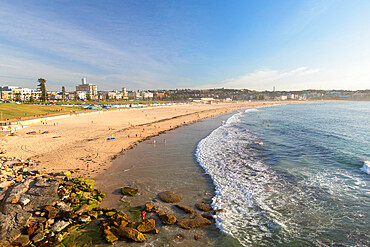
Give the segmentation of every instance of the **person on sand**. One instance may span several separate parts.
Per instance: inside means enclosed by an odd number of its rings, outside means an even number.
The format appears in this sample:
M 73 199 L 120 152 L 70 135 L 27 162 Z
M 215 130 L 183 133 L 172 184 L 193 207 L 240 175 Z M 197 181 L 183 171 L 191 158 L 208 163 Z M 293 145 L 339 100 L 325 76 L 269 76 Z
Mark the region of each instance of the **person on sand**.
M 146 215 L 145 211 L 143 211 L 141 212 L 142 220 L 144 220 Z
M 86 164 L 87 167 L 87 171 L 89 168 L 89 163 L 87 163 L 87 166 Z
M 100 158 L 99 153 L 97 153 L 96 158 Z

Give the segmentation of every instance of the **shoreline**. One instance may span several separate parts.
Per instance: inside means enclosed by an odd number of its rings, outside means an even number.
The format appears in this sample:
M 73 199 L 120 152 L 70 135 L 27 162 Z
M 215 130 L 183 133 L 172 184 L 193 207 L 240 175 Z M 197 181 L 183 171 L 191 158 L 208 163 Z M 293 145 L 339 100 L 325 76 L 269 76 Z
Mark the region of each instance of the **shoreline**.
M 290 102 L 252 102 L 212 104 L 211 105 L 197 104 L 176 105 L 154 108 L 146 108 L 111 111 L 87 114 L 43 121 L 39 119 L 29 126 L 16 132 L 16 136 L 6 136 L 1 138 L 1 150 L 5 150 L 7 156 L 13 156 L 25 159 L 30 158 L 36 160 L 39 168 L 44 169 L 48 172 L 60 172 L 70 170 L 79 170 L 78 175 L 94 178 L 103 173 L 109 167 L 116 156 L 147 139 L 173 129 L 207 118 L 244 108 L 281 104 L 303 103 L 307 101 L 294 101 Z M 32 135 L 26 134 L 33 131 Z

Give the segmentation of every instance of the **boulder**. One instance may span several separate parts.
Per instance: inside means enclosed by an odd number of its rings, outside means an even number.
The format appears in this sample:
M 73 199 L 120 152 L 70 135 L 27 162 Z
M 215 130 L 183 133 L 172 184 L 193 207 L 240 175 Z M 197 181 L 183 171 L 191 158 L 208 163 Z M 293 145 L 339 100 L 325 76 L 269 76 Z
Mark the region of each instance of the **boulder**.
M 159 217 L 161 221 L 164 225 L 171 225 L 175 224 L 177 220 L 175 216 L 170 214 L 163 213 L 159 215 Z
M 19 202 L 22 206 L 26 206 L 30 201 L 30 199 L 28 198 L 21 198 L 19 201 Z
M 124 237 L 125 238 L 130 239 L 137 242 L 144 242 L 146 239 L 146 235 L 143 234 L 137 230 L 129 227 L 120 227 L 117 232 L 120 237 Z
M 85 213 L 89 211 L 90 211 L 90 206 L 86 204 L 82 205 L 76 212 L 77 215 L 80 215 Z
M 32 235 L 35 231 L 37 229 L 37 225 L 34 225 L 26 227 L 25 231 L 27 235 Z
M 152 219 L 144 219 L 143 222 L 142 222 L 137 226 L 137 230 L 143 233 L 145 233 L 153 231 L 155 228 L 155 221 Z
M 57 208 L 61 211 L 63 211 L 68 212 L 72 210 L 72 209 L 69 205 L 64 202 L 58 202 L 56 205 Z
M 152 211 L 154 207 L 154 203 L 150 202 L 151 203 L 146 203 L 145 205 L 145 209 L 143 209 L 147 212 L 151 212 Z
M 207 218 L 205 219 L 213 220 L 214 219 L 212 214 L 208 213 L 204 213 L 203 215 L 202 213 L 202 217 Z
M 47 218 L 51 219 L 54 218 L 55 218 L 59 211 L 60 210 L 52 206 L 49 205 L 44 207 L 44 212 L 48 213 L 47 214 Z
M 176 203 L 181 201 L 181 197 L 179 195 L 172 193 L 174 192 L 168 191 L 164 191 L 166 192 L 162 192 L 158 194 L 158 197 L 163 201 L 169 203 Z
M 18 246 L 22 247 L 27 246 L 30 242 L 29 236 L 27 235 L 22 235 L 18 237 L 13 243 L 14 246 Z
M 202 226 L 211 224 L 211 221 L 205 218 L 198 214 L 194 214 L 183 219 L 179 220 L 177 224 L 181 227 L 187 229 L 200 227 Z
M 104 234 L 105 240 L 109 243 L 115 242 L 118 241 L 119 238 L 108 229 L 104 229 Z
M 3 181 L 5 182 L 1 182 L 0 185 L 0 189 L 8 188 L 9 187 L 14 185 L 16 183 L 13 181 Z
M 121 192 L 123 195 L 132 196 L 136 195 L 136 194 L 138 191 L 139 190 L 134 188 L 128 187 L 123 187 L 122 189 L 121 187 Z
M 71 222 L 61 220 L 57 222 L 52 226 L 52 231 L 57 232 L 61 231 L 67 227 L 70 223 Z
M 224 213 L 227 211 L 224 209 L 218 209 L 214 210 L 215 215 L 216 214 L 220 213 Z
M 78 221 L 82 223 L 88 222 L 92 221 L 91 220 L 90 216 L 86 215 L 82 215 L 78 217 Z
M 35 243 L 42 241 L 45 237 L 45 233 L 42 231 L 40 231 L 40 232 L 36 234 L 36 235 L 32 237 L 32 241 Z
M 210 205 L 205 203 L 206 202 L 199 202 L 195 204 L 196 208 L 197 208 L 202 211 L 207 212 L 211 211 L 213 210 L 211 206 Z
M 194 213 L 194 209 L 191 208 L 187 206 L 177 204 L 176 206 L 175 204 L 175 206 L 184 211 L 187 213 L 192 214 Z

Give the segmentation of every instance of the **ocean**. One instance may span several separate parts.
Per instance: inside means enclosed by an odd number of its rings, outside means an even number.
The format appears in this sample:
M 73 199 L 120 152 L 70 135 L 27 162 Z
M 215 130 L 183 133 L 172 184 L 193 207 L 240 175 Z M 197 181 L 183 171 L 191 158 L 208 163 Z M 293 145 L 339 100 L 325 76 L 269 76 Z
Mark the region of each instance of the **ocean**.
M 322 102 L 316 103 L 291 104 L 242 110 L 230 117 L 198 143 L 195 153 L 197 162 L 211 178 L 215 187 L 212 206 L 216 209 L 222 209 L 226 211 L 216 215 L 216 226 L 224 233 L 236 240 L 232 245 L 253 246 L 370 246 L 370 171 L 370 102 Z M 227 241 L 221 239 L 215 245 L 227 245 Z

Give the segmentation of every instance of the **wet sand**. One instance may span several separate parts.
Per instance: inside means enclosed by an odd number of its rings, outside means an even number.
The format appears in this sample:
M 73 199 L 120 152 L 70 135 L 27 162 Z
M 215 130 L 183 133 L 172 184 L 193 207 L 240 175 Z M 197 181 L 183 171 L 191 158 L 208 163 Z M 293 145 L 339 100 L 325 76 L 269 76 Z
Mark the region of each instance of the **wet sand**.
M 194 204 L 199 201 L 211 199 L 214 194 L 214 187 L 211 179 L 198 164 L 194 155 L 198 142 L 205 137 L 225 120 L 236 112 L 199 121 L 199 122 L 173 130 L 140 143 L 134 149 L 128 150 L 114 161 L 112 166 L 96 178 L 96 184 L 108 197 L 103 200 L 102 207 L 124 208 L 125 202 L 129 203 L 134 207 L 143 205 L 156 199 L 159 192 L 169 190 L 179 194 L 182 198 L 180 204 L 195 208 Z M 149 233 L 147 243 L 156 246 L 225 246 L 226 241 L 230 246 L 239 246 L 237 241 L 219 231 L 214 224 L 197 229 L 185 230 L 176 225 L 172 226 L 163 226 L 154 213 L 147 216 L 156 220 L 156 225 L 160 232 L 157 236 Z M 174 214 L 178 219 L 187 216 L 183 211 L 176 208 L 171 204 L 164 203 L 159 200 L 153 203 L 167 213 Z M 138 194 L 133 197 L 123 197 L 124 202 L 119 201 L 122 197 L 119 189 L 129 185 L 139 188 Z M 140 246 L 135 243 L 117 242 L 117 246 Z M 177 234 L 183 235 L 184 239 L 180 241 L 174 240 Z M 201 236 L 199 240 L 194 239 L 195 234 Z

